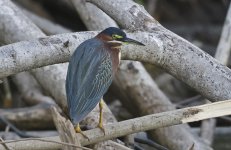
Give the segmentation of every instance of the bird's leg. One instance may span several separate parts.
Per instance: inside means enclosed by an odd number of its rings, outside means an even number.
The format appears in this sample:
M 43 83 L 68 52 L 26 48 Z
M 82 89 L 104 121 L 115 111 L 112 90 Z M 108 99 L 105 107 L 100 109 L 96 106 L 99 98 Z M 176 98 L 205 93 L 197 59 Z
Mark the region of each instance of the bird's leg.
M 79 122 L 75 127 L 76 134 L 77 133 L 79 133 L 84 137 L 90 141 L 90 140 L 82 131 L 80 127 Z
M 103 132 L 105 136 L 105 129 L 103 127 L 103 107 L 104 103 L 102 98 L 99 103 L 100 114 L 99 118 L 99 122 L 98 126 Z

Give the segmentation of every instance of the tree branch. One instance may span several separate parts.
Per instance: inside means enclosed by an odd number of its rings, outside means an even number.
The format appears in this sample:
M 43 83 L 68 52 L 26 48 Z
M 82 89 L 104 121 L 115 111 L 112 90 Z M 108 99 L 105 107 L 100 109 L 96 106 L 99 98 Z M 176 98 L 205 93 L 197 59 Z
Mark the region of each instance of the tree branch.
M 216 51 L 215 58 L 220 62 L 225 65 L 227 65 L 229 56 L 230 56 L 231 46 L 231 35 L 229 32 L 231 29 L 231 4 L 230 4 L 228 12 L 226 18 L 225 23 L 223 27 L 223 29 L 218 46 Z M 204 120 L 201 125 L 201 133 L 200 133 L 202 138 L 210 145 L 212 144 L 214 137 L 214 133 L 216 126 L 216 119 L 207 119 L 209 120 Z M 206 102 L 207 103 L 209 103 L 207 99 Z
M 211 100 L 223 100 L 231 98 L 231 74 L 230 70 L 226 67 L 218 63 L 216 60 L 206 53 L 205 53 L 199 48 L 195 46 L 187 41 L 161 26 L 153 17 L 149 15 L 141 5 L 137 4 L 130 0 L 116 0 L 118 1 L 110 0 L 105 1 L 103 0 L 87 0 L 96 5 L 114 19 L 118 22 L 124 22 L 120 25 L 125 28 L 129 28 L 135 31 L 147 31 L 152 34 L 154 40 L 152 45 L 157 45 L 153 47 L 152 51 L 150 51 L 145 47 L 138 53 L 133 52 L 129 47 L 124 55 L 126 58 L 135 59 L 148 62 L 153 63 L 163 68 L 175 77 L 183 81 L 195 89 L 200 93 L 207 98 Z M 142 40 L 145 43 L 147 37 L 140 34 L 139 38 L 136 39 Z M 145 56 L 141 54 L 144 50 L 150 54 Z
M 179 124 L 187 123 L 215 117 L 218 117 L 231 114 L 230 108 L 231 106 L 231 100 L 227 100 L 225 101 L 217 102 L 209 104 L 191 107 L 177 110 L 171 111 L 150 115 L 129 120 L 116 123 L 110 124 L 105 125 L 105 136 L 99 128 L 94 129 L 90 130 L 84 132 L 84 134 L 90 138 L 90 141 L 82 136 L 78 133 L 77 134 L 78 137 L 82 146 L 84 146 L 102 141 L 130 134 L 137 132 L 149 130 Z M 28 143 L 27 141 L 17 142 L 8 144 L 7 145 L 13 148 L 17 148 L 17 150 L 38 149 L 43 150 L 48 148 L 51 149 L 57 149 L 61 146 L 53 143 L 45 143 L 34 140 Z M 47 139 L 55 141 L 59 141 L 59 137 L 50 137 L 48 138 L 41 138 L 43 139 Z M 7 141 L 3 142 L 7 144 Z M 2 148 L 2 144 L 1 146 L 0 148 Z

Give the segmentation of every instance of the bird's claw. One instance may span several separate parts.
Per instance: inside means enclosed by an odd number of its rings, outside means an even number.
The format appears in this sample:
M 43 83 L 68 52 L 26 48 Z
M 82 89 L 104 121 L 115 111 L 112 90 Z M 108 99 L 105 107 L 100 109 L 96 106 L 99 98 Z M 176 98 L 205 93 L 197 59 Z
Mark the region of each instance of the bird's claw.
M 84 134 L 78 124 L 75 128 L 75 132 L 78 133 L 79 133 L 85 138 L 89 140 L 87 141 L 90 141 L 89 137 L 88 137 Z
M 105 136 L 105 130 L 103 126 L 104 125 L 99 123 L 98 126 L 98 127 L 104 134 Z

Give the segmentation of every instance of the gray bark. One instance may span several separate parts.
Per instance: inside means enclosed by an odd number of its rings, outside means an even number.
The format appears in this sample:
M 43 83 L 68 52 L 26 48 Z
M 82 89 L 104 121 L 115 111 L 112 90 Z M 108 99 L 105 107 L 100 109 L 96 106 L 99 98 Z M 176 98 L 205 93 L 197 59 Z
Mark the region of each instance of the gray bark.
M 211 100 L 224 100 L 231 97 L 231 82 L 230 84 L 231 73 L 228 68 L 220 64 L 213 58 L 188 42 L 179 37 L 171 38 L 169 37 L 172 42 L 165 45 L 162 42 L 158 37 L 168 38 L 164 35 L 144 32 L 135 32 L 137 33 L 128 34 L 128 36 L 144 42 L 147 45 L 144 47 L 129 45 L 122 46 L 121 50 L 122 52 L 122 59 L 127 59 L 138 60 L 158 65 L 177 78 L 187 83 L 187 84 L 195 89 L 204 96 Z M 4 77 L 18 72 L 50 64 L 66 62 L 76 47 L 83 41 L 92 37 L 99 32 L 81 32 L 79 33 L 72 33 L 52 36 L 30 41 L 17 43 L 6 46 L 0 47 L 0 53 L 3 58 L 2 58 L 0 77 Z M 70 44 L 67 44 L 68 40 Z M 32 49 L 34 53 L 31 53 Z
M 222 64 L 227 65 L 229 56 L 230 56 L 231 46 L 231 35 L 229 31 L 231 30 L 231 4 L 230 4 L 228 12 L 226 18 L 223 28 L 219 43 L 218 42 L 217 50 L 215 56 L 216 59 Z M 201 136 L 210 146 L 213 142 L 215 129 L 216 127 L 216 119 L 209 119 L 203 121 L 201 127 Z M 209 103 L 207 100 L 205 101 L 208 103 Z
M 23 108 L 15 109 L 0 109 L 0 112 L 1 116 L 5 118 L 12 123 L 17 127 L 22 129 L 44 129 L 53 128 L 54 126 L 52 119 L 52 118 L 49 107 L 51 105 L 46 105 L 43 104 L 32 107 Z M 3 125 L 1 122 L 0 126 L 1 128 L 6 125 Z
M 44 95 L 40 86 L 38 83 L 30 73 L 26 72 L 22 72 L 12 77 L 13 81 L 16 85 L 18 89 L 22 96 L 22 100 L 27 104 L 29 105 L 33 105 L 41 103 L 45 103 L 54 104 L 54 100 L 50 97 L 48 96 L 44 96 Z
M 231 74 L 230 70 L 226 67 L 220 64 L 213 58 L 209 55 L 205 53 L 200 49 L 187 41 L 168 30 L 163 27 L 153 18 L 147 13 L 143 7 L 129 0 L 119 0 L 115 1 L 111 0 L 103 1 L 105 0 L 88 0 L 96 5 L 104 11 L 110 16 L 118 22 L 120 22 L 122 27 L 137 31 L 147 31 L 153 34 L 153 36 L 155 39 L 154 45 L 158 45 L 156 50 L 154 46 L 153 51 L 147 51 L 146 47 L 144 48 L 150 55 L 145 57 L 140 53 L 131 53 L 130 49 L 127 49 L 126 57 L 148 62 L 157 64 L 163 68 L 171 74 L 177 78 L 183 81 L 195 89 L 204 96 L 211 100 L 223 100 L 231 98 L 231 87 L 230 83 L 231 79 Z M 146 40 L 145 36 L 140 35 L 140 39 Z
M 223 30 L 222 28 L 222 33 L 220 39 L 217 49 L 217 51 L 215 57 L 217 60 L 223 64 L 226 64 L 227 65 L 229 59 L 231 47 L 231 32 L 230 34 L 231 30 L 231 5 L 230 3 L 229 8 L 227 14 L 226 19 L 224 23 Z
M 205 119 L 227 115 L 231 115 L 230 108 L 231 104 L 231 100 L 226 100 L 228 101 L 217 102 L 210 104 L 203 105 L 197 106 L 165 112 L 145 116 L 120 122 L 105 125 L 105 134 L 98 128 L 83 132 L 86 136 L 90 138 L 90 141 L 79 134 L 79 133 L 75 135 L 78 137 L 82 146 L 83 146 L 118 137 L 137 132 L 143 131 L 160 128 L 179 124 L 193 122 Z M 38 141 L 32 138 L 31 141 L 12 142 L 6 145 L 15 148 L 18 150 L 37 149 L 41 150 L 48 149 L 58 149 L 62 146 L 55 143 L 45 142 Z M 51 137 L 47 138 L 40 139 L 42 140 L 46 139 L 54 141 L 60 141 L 59 137 Z M 0 149 L 2 146 L 0 144 Z
M 150 76 L 146 71 L 142 65 L 138 62 L 125 61 L 121 65 L 119 71 L 118 69 L 118 74 L 115 79 L 113 86 L 117 86 L 116 90 L 117 96 L 119 96 L 123 103 L 131 112 L 137 116 L 142 115 L 147 115 L 167 111 L 174 110 L 175 108 L 173 104 L 170 101 L 158 87 Z M 160 144 L 165 146 L 172 150 L 183 150 L 189 148 L 193 142 L 195 146 L 195 150 L 200 150 L 211 149 L 206 144 L 202 143 L 200 139 L 191 134 L 190 130 L 184 125 L 178 125 L 176 126 L 166 127 L 155 130 L 148 131 L 148 132 L 152 139 L 156 140 Z

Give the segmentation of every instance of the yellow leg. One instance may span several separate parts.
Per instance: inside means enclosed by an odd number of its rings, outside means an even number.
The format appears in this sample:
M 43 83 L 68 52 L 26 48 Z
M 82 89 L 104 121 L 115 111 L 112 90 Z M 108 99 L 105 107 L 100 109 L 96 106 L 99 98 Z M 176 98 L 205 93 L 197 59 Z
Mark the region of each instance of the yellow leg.
M 104 103 L 102 98 L 99 103 L 100 114 L 99 118 L 99 122 L 98 126 L 103 132 L 105 136 L 105 129 L 103 127 L 103 107 Z
M 86 138 L 90 141 L 90 140 L 82 131 L 80 127 L 79 123 L 78 123 L 75 128 L 76 133 L 80 133 L 82 136 Z

